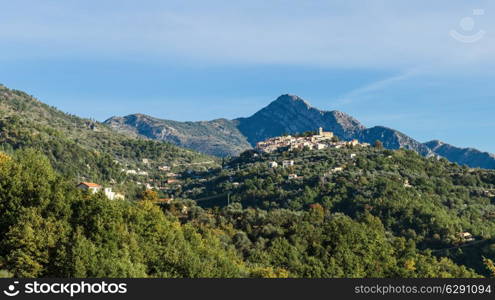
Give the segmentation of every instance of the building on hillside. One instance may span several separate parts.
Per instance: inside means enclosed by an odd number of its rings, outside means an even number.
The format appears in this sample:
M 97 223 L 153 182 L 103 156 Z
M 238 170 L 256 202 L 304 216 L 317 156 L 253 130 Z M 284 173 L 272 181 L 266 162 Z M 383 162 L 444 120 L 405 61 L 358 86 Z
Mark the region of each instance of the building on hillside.
M 94 194 L 98 192 L 102 189 L 102 186 L 98 184 L 89 182 L 82 182 L 78 184 L 77 187 L 78 188 L 82 190 L 90 192 L 92 194 Z
M 269 163 L 269 167 L 272 168 L 277 168 L 278 167 L 278 163 L 274 161 L 270 162 Z
M 120 193 L 115 193 L 115 195 L 114 199 L 117 200 L 125 200 L 125 195 Z
M 491 190 L 484 190 L 482 193 L 483 196 L 491 198 L 495 197 L 495 191 Z
M 172 203 L 173 199 L 174 201 L 173 197 L 169 198 L 162 198 L 157 201 L 157 203 L 163 203 L 168 204 Z
M 110 200 L 115 200 L 115 197 L 116 193 L 112 191 L 112 188 L 104 188 L 104 193 L 106 197 Z
M 168 179 L 167 180 L 167 184 L 176 184 L 180 182 L 178 179 L 170 178 Z
M 348 142 L 348 145 L 352 146 L 356 146 L 359 145 L 359 141 L 357 139 L 353 139 L 353 140 Z
M 76 186 L 78 187 L 77 188 L 88 192 L 92 194 L 95 194 L 99 192 L 103 189 L 104 195 L 110 200 L 122 200 L 126 197 L 122 194 L 113 192 L 111 188 L 104 188 L 100 185 L 95 183 L 86 182 L 82 182 Z
M 162 171 L 166 172 L 171 170 L 170 166 L 163 165 L 165 166 L 160 166 L 157 168 L 161 171 Z
M 460 235 L 459 236 L 463 242 L 471 242 L 475 240 L 475 239 L 471 233 L 467 232 L 462 232 L 458 234 Z
M 294 161 L 292 160 L 284 160 L 282 164 L 283 166 L 283 168 L 285 168 L 289 167 L 294 166 Z
M 289 174 L 288 176 L 288 180 L 298 179 L 298 175 L 296 174 Z
M 332 139 L 334 136 L 333 132 L 325 132 L 322 127 L 320 127 L 318 133 L 318 137 L 323 138 Z
M 322 150 L 327 148 L 328 146 L 326 144 L 318 143 L 315 145 L 316 150 Z

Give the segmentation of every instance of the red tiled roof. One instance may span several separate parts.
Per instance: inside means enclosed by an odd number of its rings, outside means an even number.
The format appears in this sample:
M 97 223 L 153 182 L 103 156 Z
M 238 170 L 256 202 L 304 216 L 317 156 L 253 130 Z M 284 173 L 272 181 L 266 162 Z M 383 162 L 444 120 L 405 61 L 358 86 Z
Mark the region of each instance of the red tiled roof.
M 101 185 L 99 185 L 95 183 L 86 182 L 82 182 L 78 185 L 84 185 L 90 188 L 101 188 Z

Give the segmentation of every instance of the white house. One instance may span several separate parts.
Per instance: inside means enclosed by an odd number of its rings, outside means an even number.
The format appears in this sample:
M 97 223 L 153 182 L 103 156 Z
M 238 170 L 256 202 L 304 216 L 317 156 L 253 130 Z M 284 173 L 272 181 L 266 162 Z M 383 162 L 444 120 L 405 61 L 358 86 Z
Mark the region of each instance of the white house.
M 283 162 L 283 166 L 284 168 L 292 166 L 294 166 L 294 161 L 292 160 L 284 160 Z
M 277 168 L 278 167 L 278 163 L 274 161 L 270 162 L 269 163 L 269 167 L 272 168 Z
M 465 242 L 471 242 L 475 240 L 475 239 L 472 235 L 471 233 L 467 232 L 463 232 L 459 233 L 460 238 Z
M 131 170 L 133 169 L 129 170 L 125 170 L 126 174 L 129 175 L 137 175 L 137 171 L 135 170 Z
M 115 192 L 112 192 L 112 188 L 104 188 L 104 193 L 106 197 L 110 200 L 114 200 L 115 198 Z
M 94 183 L 86 182 L 82 182 L 76 187 L 92 194 L 93 194 L 97 193 L 101 191 L 103 187 L 101 185 Z M 122 200 L 126 197 L 122 194 L 113 192 L 111 188 L 104 188 L 103 191 L 106 197 L 110 200 L 114 200 L 118 199 Z

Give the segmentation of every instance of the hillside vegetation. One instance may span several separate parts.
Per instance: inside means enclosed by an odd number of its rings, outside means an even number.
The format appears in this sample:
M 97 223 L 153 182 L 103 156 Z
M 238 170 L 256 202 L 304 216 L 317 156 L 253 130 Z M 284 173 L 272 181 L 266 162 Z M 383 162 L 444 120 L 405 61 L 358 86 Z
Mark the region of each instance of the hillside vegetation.
M 403 238 L 413 247 L 426 251 L 431 251 L 439 257 L 449 257 L 484 274 L 486 270 L 483 264 L 483 257 L 495 258 L 495 172 L 458 166 L 443 159 L 425 158 L 410 150 L 385 150 L 373 148 L 352 147 L 345 149 L 331 149 L 315 151 L 287 152 L 261 155 L 253 152 L 248 152 L 226 163 L 226 167 L 210 175 L 207 179 L 200 182 L 192 181 L 184 187 L 184 196 L 198 200 L 198 204 L 205 208 L 233 203 L 271 213 L 277 211 L 297 215 L 297 212 L 313 211 L 317 208 L 324 220 L 340 218 L 358 221 L 374 219 L 390 238 Z M 254 245 L 262 237 L 253 224 L 241 224 L 249 228 L 249 241 Z M 475 240 L 470 243 L 461 237 L 461 233 L 470 233 Z M 294 161 L 294 166 L 282 167 L 283 161 Z M 279 167 L 271 168 L 268 162 L 278 162 Z M 257 226 L 261 232 L 266 230 L 266 226 Z M 287 237 L 288 244 L 292 243 L 292 238 Z M 298 178 L 289 179 L 290 174 Z M 311 236 L 312 229 L 306 232 Z
M 495 171 L 466 168 L 438 158 L 425 158 L 410 150 L 384 150 L 379 142 L 374 147 L 351 147 L 313 151 L 304 150 L 263 154 L 249 150 L 236 157 L 219 160 L 165 143 L 119 134 L 103 124 L 63 113 L 36 100 L 24 93 L 0 87 L 0 277 L 6 277 L 259 277 L 282 278 L 377 277 L 469 277 L 492 276 L 495 256 Z M 106 184 L 126 193 L 125 200 L 109 200 L 102 192 L 90 194 L 76 188 L 75 183 L 83 179 Z M 161 188 L 143 188 L 144 184 L 165 185 L 166 196 Z M 131 170 L 145 171 L 146 175 L 130 174 Z
M 143 169 L 156 174 L 158 165 L 182 165 L 215 160 L 211 157 L 178 147 L 167 143 L 147 140 L 142 138 L 134 138 L 117 133 L 103 124 L 64 113 L 37 100 L 23 92 L 8 89 L 0 85 L 0 150 L 11 154 L 15 149 L 32 148 L 42 151 L 49 159 L 58 172 L 71 178 L 99 182 L 123 182 L 127 179 L 121 169 Z M 143 159 L 149 160 L 148 164 L 143 164 Z
M 187 201 L 175 203 L 160 208 L 147 199 L 139 202 L 110 201 L 101 194 L 89 195 L 77 190 L 51 168 L 49 161 L 41 154 L 32 150 L 19 150 L 14 156 L 0 155 L 0 212 L 2 216 L 0 227 L 0 273 L 4 277 L 151 277 L 218 277 L 222 278 L 247 277 L 478 277 L 476 273 L 445 258 L 436 258 L 429 253 L 418 250 L 412 240 L 391 235 L 377 218 L 368 213 L 356 219 L 340 214 L 327 214 L 321 206 L 315 206 L 308 210 L 295 211 L 278 209 L 267 211 L 252 208 L 243 210 L 239 205 L 232 205 L 220 210 L 204 210 Z M 184 210 L 184 204 L 190 205 L 189 210 Z

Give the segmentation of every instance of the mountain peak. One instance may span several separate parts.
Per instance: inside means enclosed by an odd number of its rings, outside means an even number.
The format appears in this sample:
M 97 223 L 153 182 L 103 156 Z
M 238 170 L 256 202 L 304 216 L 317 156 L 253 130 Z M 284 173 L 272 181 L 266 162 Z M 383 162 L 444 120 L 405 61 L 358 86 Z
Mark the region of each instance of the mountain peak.
M 306 101 L 300 97 L 296 95 L 289 94 L 286 94 L 279 96 L 276 100 L 271 103 L 273 104 L 286 105 L 299 106 L 307 108 L 312 108 L 312 106 Z

